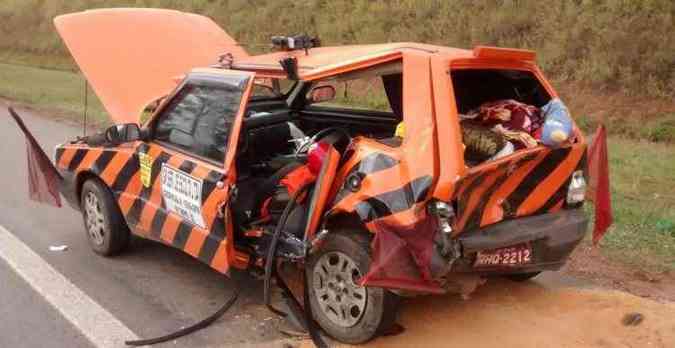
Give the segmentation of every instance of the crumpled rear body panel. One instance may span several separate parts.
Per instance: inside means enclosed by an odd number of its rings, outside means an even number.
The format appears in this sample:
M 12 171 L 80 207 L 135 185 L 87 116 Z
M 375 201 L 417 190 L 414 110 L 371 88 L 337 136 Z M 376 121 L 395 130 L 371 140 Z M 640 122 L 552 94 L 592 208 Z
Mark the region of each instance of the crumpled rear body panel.
M 507 219 L 558 211 L 563 207 L 569 183 L 574 171 L 584 169 L 586 164 L 586 146 L 582 143 L 556 149 L 547 148 L 542 146 L 533 149 L 520 151 L 508 157 L 471 168 L 465 176 L 457 183 L 453 199 L 457 204 L 456 217 L 453 236 L 456 236 L 463 232 L 478 229 Z

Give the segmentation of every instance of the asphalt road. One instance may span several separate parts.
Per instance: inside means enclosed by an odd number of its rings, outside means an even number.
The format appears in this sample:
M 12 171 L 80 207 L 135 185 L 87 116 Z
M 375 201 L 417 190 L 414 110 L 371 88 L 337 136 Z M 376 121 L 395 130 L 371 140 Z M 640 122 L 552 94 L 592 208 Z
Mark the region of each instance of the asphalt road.
M 67 207 L 55 208 L 28 201 L 24 137 L 6 111 L 6 105 L 0 102 L 0 225 L 9 231 L 73 284 L 140 337 L 154 337 L 168 333 L 201 320 L 217 310 L 232 294 L 235 282 L 177 250 L 150 241 L 134 240 L 129 251 L 115 258 L 103 258 L 93 253 L 88 246 L 80 213 Z M 88 342 L 77 329 L 25 282 L 5 263 L 0 263 L 0 347 L 88 346 Z M 277 327 L 283 324 L 262 305 L 262 283 L 242 274 L 233 274 L 234 278 L 244 290 L 233 308 L 221 319 L 206 329 L 186 337 L 158 346 L 281 346 L 281 336 Z M 19 110 L 29 128 L 50 156 L 55 145 L 82 133 L 81 127 L 35 115 L 27 110 Z M 50 251 L 49 246 L 68 245 L 66 252 Z
M 284 347 L 286 342 L 278 329 L 285 325 L 262 305 L 262 283 L 244 274 L 234 273 L 232 278 L 225 277 L 179 251 L 153 242 L 135 239 L 129 251 L 115 258 L 103 258 L 93 253 L 88 246 L 80 213 L 66 207 L 58 209 L 28 201 L 24 138 L 0 102 L 0 347 L 90 347 L 97 337 L 105 342 L 107 333 L 115 337 L 111 346 L 123 346 L 124 336 L 155 337 L 199 321 L 214 312 L 231 296 L 236 284 L 242 289 L 239 299 L 231 310 L 210 327 L 186 337 L 157 346 L 164 347 L 234 347 L 241 346 Z M 595 289 L 561 273 L 548 272 L 527 283 L 516 283 L 495 279 L 479 289 L 469 301 L 461 301 L 457 295 L 420 297 L 404 301 L 399 321 L 405 329 L 402 335 L 379 338 L 370 344 L 377 347 L 446 346 L 450 343 L 459 347 L 536 347 L 549 346 L 572 347 L 625 347 L 640 346 L 675 347 L 675 307 L 622 293 Z M 82 133 L 80 127 L 20 110 L 27 125 L 50 155 L 54 145 Z M 644 323 L 635 329 L 621 324 L 621 317 L 630 312 L 644 313 Z M 99 322 L 121 330 L 91 333 Z M 66 251 L 50 251 L 49 246 L 68 245 Z M 304 341 L 301 346 L 308 347 L 312 344 Z M 31 258 L 40 261 L 30 265 Z

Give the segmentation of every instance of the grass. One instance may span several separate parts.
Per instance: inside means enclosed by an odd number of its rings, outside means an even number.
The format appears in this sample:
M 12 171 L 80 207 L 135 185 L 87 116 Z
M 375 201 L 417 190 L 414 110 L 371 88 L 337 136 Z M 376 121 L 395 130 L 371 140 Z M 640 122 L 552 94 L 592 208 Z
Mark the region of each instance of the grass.
M 471 47 L 480 44 L 533 49 L 538 52 L 538 61 L 551 77 L 564 81 L 579 81 L 591 84 L 598 90 L 622 90 L 628 93 L 667 97 L 675 96 L 675 20 L 675 3 L 671 0 L 595 0 L 591 1 L 569 0 L 554 1 L 492 0 L 344 0 L 336 1 L 314 0 L 3 0 L 0 4 L 0 51 L 29 52 L 59 60 L 68 56 L 52 25 L 52 20 L 56 15 L 96 8 L 119 7 L 151 7 L 170 8 L 203 14 L 212 18 L 252 52 L 264 50 L 272 36 L 305 33 L 319 36 L 325 45 L 417 41 L 456 47 Z
M 65 70 L 49 70 L 26 66 L 0 63 L 0 86 L 0 96 L 18 102 L 28 104 L 32 107 L 55 113 L 59 116 L 64 116 L 71 119 L 81 119 L 84 111 L 84 101 L 85 81 L 79 73 Z M 90 88 L 88 94 L 88 121 L 92 125 L 98 124 L 103 125 L 108 123 L 103 107 Z
M 614 137 L 609 139 L 610 179 L 613 200 L 614 224 L 601 243 L 602 249 L 614 259 L 651 270 L 675 270 L 675 146 L 644 141 L 637 141 Z
M 609 148 L 614 217 L 614 224 L 601 243 L 603 252 L 616 260 L 649 270 L 675 270 L 675 145 L 611 136 L 609 142 Z M 70 71 L 49 70 L 19 65 L 0 64 L 0 96 L 76 119 L 81 119 L 83 108 L 84 80 L 80 74 Z M 365 99 L 359 95 L 344 92 L 344 86 L 338 86 L 338 101 L 370 108 L 377 108 L 386 102 L 386 97 L 374 92 Z M 103 109 L 94 94 L 89 93 L 89 113 L 92 123 L 106 124 L 107 120 Z M 645 123 L 642 128 L 650 134 L 658 134 L 660 128 Z M 658 125 L 675 123 L 675 114 Z M 621 119 L 609 119 L 609 125 L 620 124 Z M 574 99 L 574 95 L 567 95 L 568 99 Z M 591 96 L 584 96 L 590 101 Z M 578 107 L 572 105 L 573 111 Z

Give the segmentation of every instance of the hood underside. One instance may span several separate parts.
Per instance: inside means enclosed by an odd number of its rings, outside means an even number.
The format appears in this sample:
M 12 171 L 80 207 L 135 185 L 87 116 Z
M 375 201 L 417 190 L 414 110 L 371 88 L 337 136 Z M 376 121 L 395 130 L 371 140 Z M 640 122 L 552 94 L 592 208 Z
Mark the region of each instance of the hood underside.
M 220 54 L 230 53 L 236 58 L 248 57 L 246 51 L 213 21 L 207 17 L 172 10 L 152 9 L 102 9 L 57 16 L 54 21 L 57 30 L 79 67 L 115 123 L 139 123 L 141 113 L 148 104 L 170 93 L 175 86 L 175 78 L 189 72 L 192 68 L 208 66 L 216 63 Z

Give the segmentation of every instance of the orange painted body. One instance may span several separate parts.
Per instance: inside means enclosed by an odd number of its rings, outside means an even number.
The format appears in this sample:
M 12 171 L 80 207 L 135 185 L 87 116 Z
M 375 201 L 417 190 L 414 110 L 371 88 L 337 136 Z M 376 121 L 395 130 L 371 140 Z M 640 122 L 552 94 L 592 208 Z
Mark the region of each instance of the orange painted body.
M 354 139 L 342 161 L 337 153 L 331 155 L 329 173 L 321 178 L 305 233 L 311 240 L 327 217 L 355 214 L 375 233 L 374 222 L 382 221 L 390 225 L 411 226 L 423 215 L 429 200 L 434 199 L 457 204 L 454 236 L 508 219 L 561 210 L 565 187 L 573 172 L 584 166 L 585 140 L 576 128 L 573 143 L 555 151 L 540 145 L 469 169 L 464 162 L 462 137 L 450 69 L 491 68 L 523 70 L 533 72 L 553 98 L 556 94 L 534 63 L 534 53 L 518 50 L 479 48 L 475 51 L 412 43 L 313 48 L 306 54 L 303 50 L 249 56 L 225 32 L 203 17 L 168 11 L 126 9 L 86 12 L 57 18 L 55 22 L 61 35 L 107 110 L 117 123 L 137 122 L 145 105 L 157 98 L 169 94 L 175 85 L 173 77 L 196 72 L 208 75 L 232 75 L 249 77 L 249 84 L 233 126 L 223 167 L 151 142 L 140 142 L 109 148 L 92 148 L 81 145 L 64 145 L 57 149 L 57 166 L 78 178 L 85 173 L 99 177 L 116 195 L 121 210 L 134 233 L 181 249 L 221 272 L 226 272 L 230 266 L 244 268 L 249 266 L 249 255 L 236 249 L 228 204 L 230 187 L 236 183 L 237 173 L 234 160 L 253 77 L 286 77 L 278 60 L 292 56 L 297 58 L 299 79 L 307 83 L 389 62 L 401 62 L 403 78 L 403 120 L 406 126 L 406 135 L 397 147 L 364 137 Z M 210 186 L 200 208 L 205 222 L 203 227 L 188 223 L 162 208 L 161 180 L 155 178 L 150 187 L 144 187 L 140 179 L 138 154 L 141 149 L 154 161 L 163 159 L 152 175 L 164 165 L 189 168 L 188 174 Z M 216 63 L 219 53 L 231 53 L 235 59 L 229 69 L 192 69 Z M 347 190 L 344 185 L 350 175 L 364 170 L 359 189 Z M 132 23 L 141 20 L 154 29 L 147 32 L 132 30 Z M 82 30 L 89 25 L 94 26 L 89 33 Z M 158 215 L 163 215 L 162 223 L 158 225 Z M 172 40 L 157 40 L 158 35 Z

